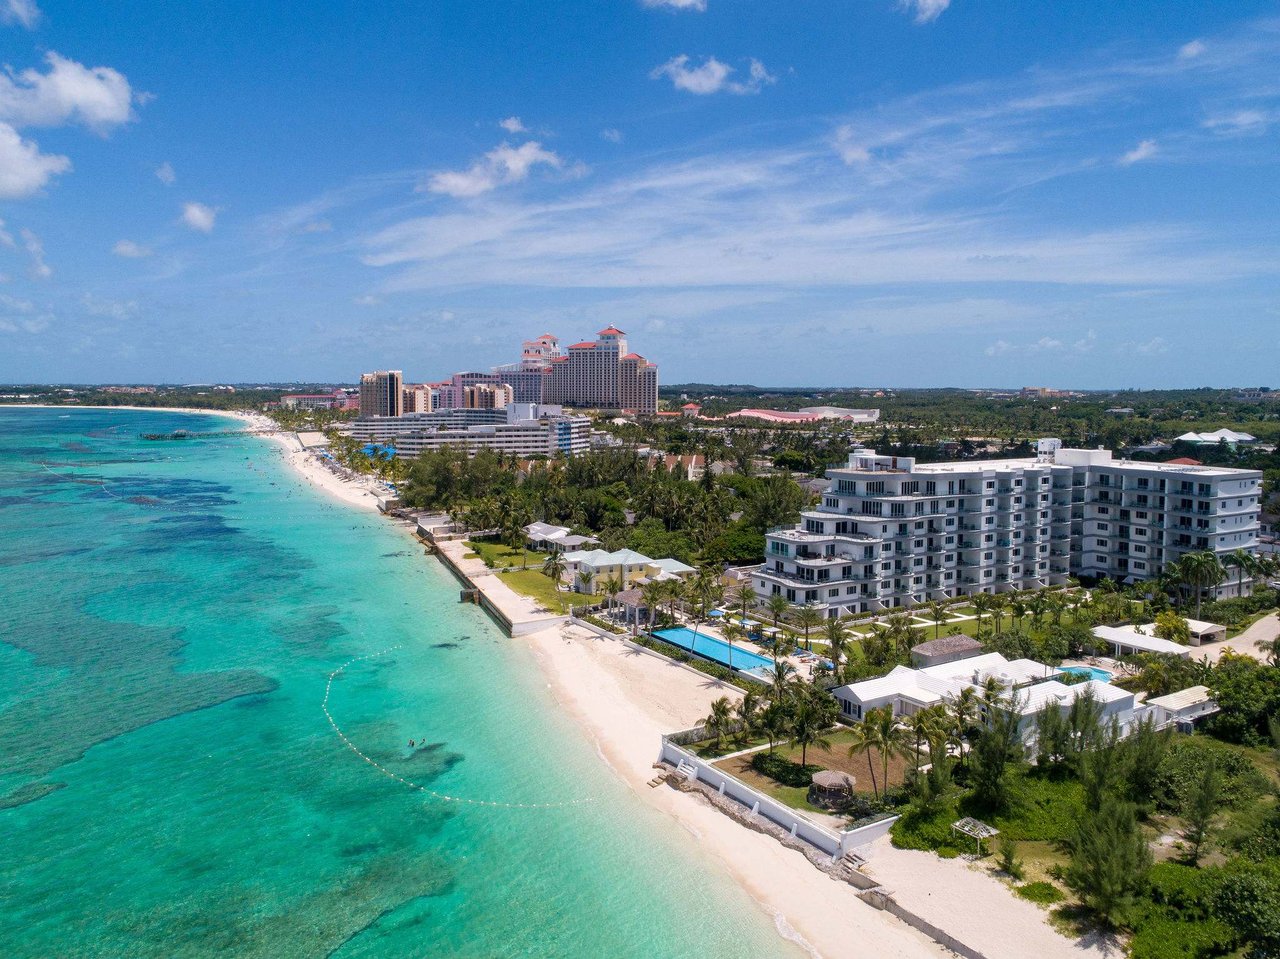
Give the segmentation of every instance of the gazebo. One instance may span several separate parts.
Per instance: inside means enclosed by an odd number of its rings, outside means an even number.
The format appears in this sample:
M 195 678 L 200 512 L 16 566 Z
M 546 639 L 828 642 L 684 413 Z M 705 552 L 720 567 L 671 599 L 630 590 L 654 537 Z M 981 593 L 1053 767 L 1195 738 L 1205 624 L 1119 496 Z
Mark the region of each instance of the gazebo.
M 840 807 L 852 797 L 856 779 L 848 774 L 835 770 L 823 770 L 813 774 L 812 781 L 808 794 L 808 800 L 815 805 L 831 808 Z

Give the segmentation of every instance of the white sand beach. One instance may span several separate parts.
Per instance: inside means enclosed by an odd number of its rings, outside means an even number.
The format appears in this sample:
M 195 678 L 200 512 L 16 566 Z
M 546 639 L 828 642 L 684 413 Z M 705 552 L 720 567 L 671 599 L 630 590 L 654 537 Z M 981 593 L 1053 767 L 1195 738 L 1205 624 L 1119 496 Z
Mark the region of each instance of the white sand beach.
M 637 652 L 621 642 L 601 638 L 579 628 L 566 626 L 537 633 L 525 639 L 549 679 L 554 696 L 594 740 L 603 759 L 644 799 L 678 821 L 692 835 L 700 848 L 714 859 L 773 917 L 781 933 L 802 942 L 812 954 L 830 959 L 849 956 L 904 957 L 941 957 L 953 955 L 901 921 L 857 899 L 854 888 L 815 869 L 801 853 L 788 849 L 770 837 L 744 828 L 698 797 L 665 787 L 649 788 L 661 733 L 689 727 L 708 713 L 710 702 L 721 695 L 737 698 L 739 692 L 708 677 L 700 677 L 670 662 Z

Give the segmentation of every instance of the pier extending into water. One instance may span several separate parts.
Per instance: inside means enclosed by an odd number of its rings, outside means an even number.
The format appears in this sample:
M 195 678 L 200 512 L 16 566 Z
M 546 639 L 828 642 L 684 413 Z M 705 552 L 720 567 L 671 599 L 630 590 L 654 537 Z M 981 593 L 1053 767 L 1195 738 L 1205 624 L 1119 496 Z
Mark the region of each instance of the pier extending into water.
M 167 433 L 139 433 L 139 439 L 146 441 L 176 441 L 194 439 L 221 438 L 262 435 L 262 431 L 254 430 L 198 431 L 178 430 Z

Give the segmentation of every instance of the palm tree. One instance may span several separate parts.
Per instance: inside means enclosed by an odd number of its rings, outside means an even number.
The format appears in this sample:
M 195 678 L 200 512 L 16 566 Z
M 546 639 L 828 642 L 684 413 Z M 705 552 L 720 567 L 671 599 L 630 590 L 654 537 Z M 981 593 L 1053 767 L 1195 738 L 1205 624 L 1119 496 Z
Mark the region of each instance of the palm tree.
M 949 703 L 949 712 L 951 720 L 951 728 L 960 758 L 963 764 L 965 735 L 966 731 L 972 726 L 977 709 L 977 698 L 972 686 L 965 686 L 960 691 Z
M 785 705 L 777 700 L 769 704 L 760 714 L 759 727 L 768 739 L 770 756 L 772 754 L 776 743 L 785 737 L 789 727 L 789 718 L 788 711 Z
M 733 666 L 732 662 L 733 652 L 733 646 L 735 639 L 739 637 L 744 631 L 732 622 L 725 622 L 720 629 L 720 631 L 728 647 L 728 667 L 732 672 Z
M 1027 604 L 1031 615 L 1033 628 L 1038 629 L 1042 624 L 1044 615 L 1049 607 L 1048 589 L 1042 587 L 1033 594 Z
M 781 702 L 785 695 L 789 685 L 797 676 L 795 668 L 790 662 L 777 658 L 775 649 L 774 665 L 770 671 L 771 683 L 771 695 L 775 702 Z
M 730 702 L 727 697 L 720 697 L 711 703 L 711 713 L 700 724 L 710 733 L 714 735 L 717 750 L 721 747 L 724 735 L 730 728 L 732 724 L 732 715 Z
M 566 570 L 566 564 L 561 554 L 556 552 L 547 557 L 542 566 L 542 572 L 553 580 L 554 583 L 559 584 Z
M 982 592 L 972 595 L 971 602 L 975 610 L 977 631 L 981 631 L 983 614 L 992 609 L 992 595 Z
M 803 631 L 805 648 L 811 652 L 811 646 L 809 636 L 812 629 L 822 624 L 824 618 L 821 611 L 814 604 L 806 603 L 797 610 L 796 621 Z
M 614 576 L 608 578 L 603 582 L 602 587 L 608 599 L 609 609 L 611 613 L 617 596 L 624 588 L 624 584 L 620 576 Z
M 998 635 L 1001 631 L 1003 614 L 1008 608 L 1008 600 L 1006 596 L 1002 594 L 996 594 L 991 596 L 990 601 L 990 607 L 994 621 L 994 632 Z
M 666 596 L 661 582 L 652 581 L 644 584 L 641 588 L 642 601 L 647 611 L 648 625 L 652 629 L 656 618 L 656 614 Z
M 1223 561 L 1223 566 L 1235 568 L 1237 577 L 1237 597 L 1243 597 L 1243 579 L 1247 572 L 1251 578 L 1256 575 L 1260 565 L 1251 554 L 1242 549 L 1238 549 L 1226 556 Z
M 785 597 L 781 593 L 771 595 L 766 601 L 765 606 L 772 618 L 775 629 L 779 628 L 782 615 L 789 609 L 791 605 Z
M 739 613 L 742 620 L 746 620 L 750 612 L 754 607 L 758 599 L 754 589 L 749 582 L 743 582 L 734 590 L 733 599 L 735 608 Z
M 1270 665 L 1280 667 L 1280 636 L 1269 640 L 1260 640 L 1256 642 L 1256 646 L 1263 652 L 1267 654 Z
M 800 745 L 802 752 L 801 768 L 807 766 L 807 749 L 809 745 L 827 749 L 831 748 L 831 741 L 822 735 L 829 725 L 827 714 L 813 696 L 804 695 L 799 697 L 791 713 L 791 745 Z
M 844 654 L 845 647 L 849 640 L 848 629 L 842 620 L 838 618 L 827 619 L 825 627 L 825 637 L 829 646 L 830 653 L 833 669 L 833 676 L 838 682 L 840 677 L 841 664 Z
M 850 758 L 861 752 L 866 755 L 873 782 L 873 791 L 877 798 L 880 794 L 871 757 L 872 750 L 878 752 L 881 760 L 882 781 L 887 792 L 889 762 L 892 755 L 906 753 L 908 731 L 899 725 L 893 714 L 892 705 L 868 710 L 861 724 L 855 728 L 854 740 L 849 749 Z
M 906 718 L 905 724 L 914 741 L 915 757 L 915 769 L 918 773 L 920 766 L 920 748 L 922 744 L 930 741 L 945 730 L 947 719 L 945 706 L 939 704 L 917 711 Z
M 1203 594 L 1205 589 L 1217 586 L 1225 576 L 1221 563 L 1213 552 L 1207 550 L 1185 554 L 1178 562 L 1179 569 L 1186 582 L 1194 588 L 1196 602 L 1196 618 L 1200 619 Z
M 940 628 L 943 622 L 947 621 L 949 608 L 947 603 L 937 600 L 927 603 L 929 614 L 935 625 L 935 639 L 940 638 Z
M 1023 619 L 1027 612 L 1027 604 L 1019 597 L 1016 596 L 1010 600 L 1009 606 L 1011 617 L 1013 621 L 1012 625 L 1014 629 L 1020 628 Z
M 755 729 L 759 721 L 759 715 L 761 703 L 759 695 L 755 692 L 748 690 L 739 701 L 736 710 L 737 719 L 740 725 L 740 735 L 744 738 L 748 737 Z

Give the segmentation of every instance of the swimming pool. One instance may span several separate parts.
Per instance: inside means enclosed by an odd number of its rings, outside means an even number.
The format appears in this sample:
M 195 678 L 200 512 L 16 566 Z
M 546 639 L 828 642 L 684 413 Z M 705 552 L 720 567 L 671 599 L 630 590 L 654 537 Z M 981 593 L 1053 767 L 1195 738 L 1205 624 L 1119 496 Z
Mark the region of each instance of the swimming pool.
M 723 665 L 730 666 L 730 645 L 724 641 L 702 632 L 696 632 L 686 627 L 676 627 L 657 631 L 653 635 L 657 638 Z M 732 668 L 766 682 L 771 681 L 773 661 L 739 646 L 733 646 L 732 651 Z
M 1110 682 L 1114 674 L 1106 670 L 1090 666 L 1065 666 L 1060 668 L 1061 671 L 1085 676 L 1090 679 L 1105 683 Z

